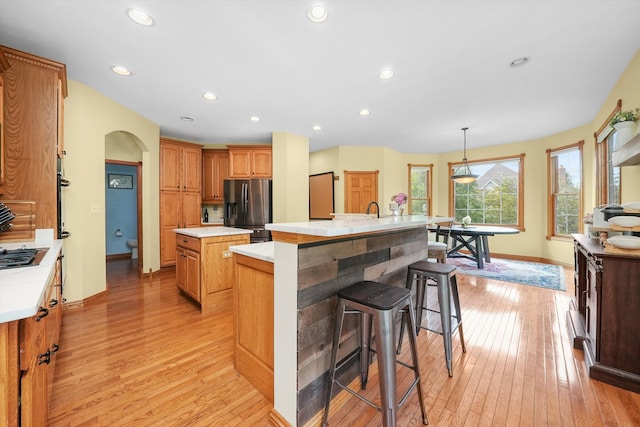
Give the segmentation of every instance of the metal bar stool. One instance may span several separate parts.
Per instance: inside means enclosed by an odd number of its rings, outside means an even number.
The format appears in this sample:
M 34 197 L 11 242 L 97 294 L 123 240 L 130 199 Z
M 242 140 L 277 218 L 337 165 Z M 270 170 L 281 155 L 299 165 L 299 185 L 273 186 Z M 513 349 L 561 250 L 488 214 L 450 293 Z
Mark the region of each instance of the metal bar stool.
M 371 281 L 363 281 L 338 291 L 338 303 L 329 374 L 329 383 L 322 425 L 326 427 L 334 383 L 335 384 L 381 412 L 384 426 L 396 426 L 396 421 L 398 408 L 403 405 L 411 391 L 416 387 L 424 425 L 428 423 L 420 379 L 417 350 L 417 341 L 415 332 L 410 333 L 412 365 L 397 360 L 394 351 L 394 319 L 398 311 L 402 313 L 403 320 L 400 324 L 408 323 L 409 331 L 415 331 L 415 320 L 410 289 L 402 288 Z M 365 390 L 368 373 L 370 348 L 372 323 L 376 337 L 375 344 L 378 363 L 381 405 L 377 405 L 338 381 L 335 373 L 355 356 L 360 354 L 361 388 Z M 336 366 L 338 348 L 345 314 L 359 314 L 361 330 L 359 349 Z M 396 399 L 396 363 L 413 370 L 415 379 L 398 403 Z
M 461 311 L 458 292 L 457 281 L 455 273 L 456 266 L 422 260 L 408 266 L 406 286 L 411 291 L 414 279 L 416 283 L 416 336 L 421 328 L 437 333 L 443 336 L 446 364 L 449 376 L 453 376 L 452 365 L 452 334 L 458 328 L 463 352 L 466 352 L 462 323 Z M 425 306 L 426 291 L 429 280 L 433 281 L 437 287 L 440 319 L 442 324 L 439 330 L 428 326 L 422 326 L 422 316 L 423 310 L 438 312 Z M 404 324 L 401 324 L 397 353 L 400 353 L 404 330 Z M 451 305 L 452 301 L 456 312 L 451 314 Z

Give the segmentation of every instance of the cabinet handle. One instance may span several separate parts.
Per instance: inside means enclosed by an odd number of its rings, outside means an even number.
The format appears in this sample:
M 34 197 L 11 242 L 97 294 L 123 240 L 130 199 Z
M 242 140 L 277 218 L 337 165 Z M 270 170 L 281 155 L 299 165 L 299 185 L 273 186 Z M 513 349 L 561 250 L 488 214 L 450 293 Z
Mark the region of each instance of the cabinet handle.
M 57 344 L 52 344 L 51 353 L 51 354 L 55 354 L 59 349 L 59 345 Z
M 45 364 L 49 364 L 50 362 L 51 351 L 50 350 L 46 350 L 48 351 L 44 353 L 38 355 L 38 365 Z
M 51 308 L 56 306 L 57 304 L 58 306 L 59 301 L 56 299 L 52 299 L 49 303 L 49 307 Z
M 40 306 L 39 312 L 43 314 L 37 316 L 35 319 L 36 321 L 40 321 L 41 319 L 45 317 L 49 314 L 49 310 L 47 308 L 41 307 Z

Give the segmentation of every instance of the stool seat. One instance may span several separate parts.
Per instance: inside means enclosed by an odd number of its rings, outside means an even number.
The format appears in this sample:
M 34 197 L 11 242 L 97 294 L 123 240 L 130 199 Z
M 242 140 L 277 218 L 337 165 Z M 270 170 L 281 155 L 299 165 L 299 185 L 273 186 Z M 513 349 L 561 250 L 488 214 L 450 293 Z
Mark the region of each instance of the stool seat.
M 452 362 L 452 335 L 455 330 L 459 331 L 460 339 L 463 352 L 466 352 L 462 323 L 461 311 L 458 292 L 457 281 L 455 273 L 456 266 L 438 262 L 433 262 L 423 259 L 408 266 L 406 285 L 407 289 L 412 289 L 414 280 L 416 284 L 416 336 L 421 328 L 441 334 L 443 338 L 445 354 L 445 360 L 449 375 L 453 377 Z M 429 280 L 436 283 L 438 294 L 439 312 L 424 306 L 427 295 L 426 288 Z M 440 313 L 440 330 L 422 326 L 422 316 L 423 310 Z M 404 330 L 404 324 L 401 324 L 400 336 L 396 353 L 400 353 Z M 451 311 L 452 302 L 455 309 L 455 315 Z
M 343 289 L 338 292 L 338 297 L 368 306 L 378 310 L 389 310 L 399 305 L 405 299 L 409 296 L 410 290 L 403 288 L 384 284 L 372 281 L 363 281 Z
M 416 387 L 424 425 L 428 424 L 421 383 L 415 329 L 416 325 L 410 289 L 392 286 L 372 281 L 362 281 L 338 291 L 338 303 L 329 370 L 329 381 L 322 425 L 327 426 L 328 416 L 334 385 L 338 386 L 381 412 L 384 427 L 395 427 L 398 408 L 404 404 L 411 391 Z M 370 349 L 372 328 L 375 333 L 375 352 L 377 357 L 381 405 L 376 405 L 360 394 L 340 382 L 336 377 L 336 372 L 354 357 L 360 354 L 360 389 L 365 389 L 368 376 L 370 356 Z M 337 357 L 345 314 L 360 314 L 360 345 L 357 351 L 353 352 L 338 364 Z M 409 338 L 411 346 L 412 365 L 397 360 L 394 350 L 394 315 L 402 313 L 402 326 L 406 322 L 410 333 Z M 414 380 L 399 401 L 397 400 L 396 364 L 411 369 L 414 374 Z

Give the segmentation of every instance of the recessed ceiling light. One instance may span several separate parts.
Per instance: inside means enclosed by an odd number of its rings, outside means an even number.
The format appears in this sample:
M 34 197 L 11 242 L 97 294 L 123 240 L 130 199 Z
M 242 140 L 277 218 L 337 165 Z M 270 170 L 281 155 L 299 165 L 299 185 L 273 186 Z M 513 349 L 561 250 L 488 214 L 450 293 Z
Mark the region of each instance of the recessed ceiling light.
M 260 121 L 260 118 L 257 116 L 253 116 L 249 118 L 251 119 L 249 120 L 256 122 Z
M 153 19 L 148 13 L 143 10 L 135 8 L 131 8 L 126 11 L 128 17 L 135 22 L 143 26 L 149 27 L 154 25 L 155 21 Z
M 527 57 L 521 57 L 511 61 L 510 66 L 513 67 L 521 66 L 529 62 L 531 58 Z
M 123 66 L 112 66 L 111 69 L 113 72 L 119 75 L 124 76 L 131 76 L 132 74 L 132 72 L 125 67 Z
M 314 125 L 313 128 L 314 131 L 319 131 L 323 128 L 319 125 Z
M 361 109 L 359 113 L 362 116 L 366 116 L 370 114 L 370 111 L 367 109 Z
M 187 116 L 183 116 L 179 118 L 184 121 L 191 122 L 195 120 L 191 117 Z
M 308 12 L 308 17 L 312 22 L 319 23 L 324 22 L 327 18 L 327 11 L 324 5 L 318 4 L 311 7 Z
M 388 69 L 384 69 L 379 72 L 378 77 L 381 79 L 389 79 L 393 77 L 394 75 L 394 73 L 392 69 L 386 68 Z
M 211 100 L 216 100 L 217 98 L 217 97 L 214 93 L 210 92 L 206 92 L 202 95 L 204 99 Z

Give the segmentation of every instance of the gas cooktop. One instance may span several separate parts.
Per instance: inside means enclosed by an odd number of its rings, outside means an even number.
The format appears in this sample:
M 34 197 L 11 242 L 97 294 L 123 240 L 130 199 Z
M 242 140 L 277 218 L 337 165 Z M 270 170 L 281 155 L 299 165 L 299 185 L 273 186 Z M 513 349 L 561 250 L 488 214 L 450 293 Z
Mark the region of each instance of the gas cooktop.
M 40 265 L 39 264 L 45 255 L 48 249 L 46 248 L 32 248 L 8 249 L 0 248 L 0 269 L 15 268 Z

